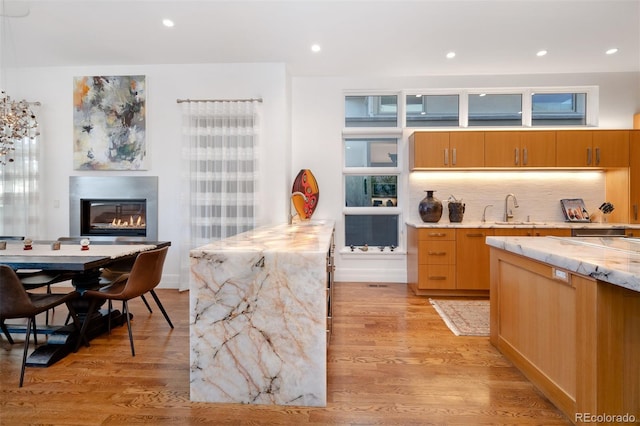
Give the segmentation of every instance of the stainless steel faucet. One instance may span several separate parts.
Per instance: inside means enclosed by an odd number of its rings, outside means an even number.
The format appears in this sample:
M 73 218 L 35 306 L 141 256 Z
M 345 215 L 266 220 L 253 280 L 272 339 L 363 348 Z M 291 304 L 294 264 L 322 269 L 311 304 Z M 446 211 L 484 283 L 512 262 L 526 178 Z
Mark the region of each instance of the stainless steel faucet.
M 513 199 L 513 204 L 514 208 L 518 208 L 519 206 L 516 198 L 514 194 L 513 193 L 509 193 L 505 198 L 504 219 L 505 223 L 509 221 L 509 219 L 513 218 L 513 212 L 508 207 L 508 201 L 511 196 Z
M 483 223 L 486 222 L 486 212 L 487 208 L 494 206 L 491 204 L 484 206 L 482 217 L 482 220 L 481 220 Z
M 305 194 L 301 192 L 297 191 L 291 194 L 289 202 L 289 209 L 288 224 L 291 225 L 293 221 L 293 217 L 295 216 L 292 212 L 292 201 L 294 196 L 301 196 L 304 200 L 306 203 L 307 199 L 307 198 Z

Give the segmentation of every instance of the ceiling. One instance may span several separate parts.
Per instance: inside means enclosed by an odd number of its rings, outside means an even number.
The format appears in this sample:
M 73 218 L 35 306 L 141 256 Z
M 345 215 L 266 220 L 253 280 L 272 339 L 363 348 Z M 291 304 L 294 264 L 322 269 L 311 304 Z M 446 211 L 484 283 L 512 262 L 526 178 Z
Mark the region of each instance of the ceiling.
M 412 0 L 345 0 L 232 1 L 212 0 L 189 1 L 117 0 L 45 0 L 41 1 L 3 0 L 5 15 L 28 15 L 2 19 L 2 67 L 90 66 L 154 64 L 249 63 L 285 63 L 293 76 L 346 75 L 373 75 L 396 76 L 558 73 L 593 72 L 640 72 L 640 0 L 468 0 Z M 161 22 L 166 17 L 176 22 L 173 28 L 165 28 Z M 315 42 L 323 47 L 319 53 L 311 52 L 310 47 Z M 616 55 L 605 55 L 604 51 L 613 47 L 620 49 Z M 535 56 L 541 48 L 549 51 L 545 57 Z M 456 58 L 446 59 L 445 54 L 455 50 Z

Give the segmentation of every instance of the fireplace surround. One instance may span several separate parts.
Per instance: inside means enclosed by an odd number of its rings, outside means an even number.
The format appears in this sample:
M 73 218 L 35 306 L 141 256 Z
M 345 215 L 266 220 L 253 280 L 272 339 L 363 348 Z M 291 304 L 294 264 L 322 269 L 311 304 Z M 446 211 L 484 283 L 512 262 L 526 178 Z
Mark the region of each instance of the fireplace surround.
M 81 236 L 96 240 L 110 240 L 122 237 L 153 241 L 158 241 L 158 176 L 71 176 L 69 182 L 70 202 L 69 206 L 70 228 L 70 237 Z

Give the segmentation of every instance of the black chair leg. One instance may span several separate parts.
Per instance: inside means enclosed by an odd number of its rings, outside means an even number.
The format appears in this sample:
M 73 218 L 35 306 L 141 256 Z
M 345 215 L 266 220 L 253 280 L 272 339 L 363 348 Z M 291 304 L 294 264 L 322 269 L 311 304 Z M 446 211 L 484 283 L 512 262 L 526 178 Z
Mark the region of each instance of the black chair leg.
M 27 323 L 25 339 L 23 355 L 19 385 L 19 388 L 23 386 L 24 375 L 25 373 L 26 362 L 28 351 L 30 337 L 32 322 L 35 323 L 35 318 L 29 317 Z
M 34 340 L 34 344 L 37 346 L 38 345 L 37 338 L 37 329 L 35 317 L 31 320 L 33 331 Z
M 150 292 L 156 303 L 160 309 L 169 325 L 173 329 L 174 327 L 169 317 L 159 299 L 157 295 L 153 289 Z
M 153 312 L 151 308 L 144 295 L 142 295 L 140 296 L 142 300 L 146 306 L 147 308 L 150 313 L 154 313 Z
M 123 302 L 123 309 L 126 318 L 129 336 L 131 348 L 132 356 L 135 356 L 134 344 L 132 334 L 128 304 L 126 300 L 124 301 Z
M 0 328 L 10 344 L 14 344 L 14 342 L 4 322 L 4 320 L 0 321 Z

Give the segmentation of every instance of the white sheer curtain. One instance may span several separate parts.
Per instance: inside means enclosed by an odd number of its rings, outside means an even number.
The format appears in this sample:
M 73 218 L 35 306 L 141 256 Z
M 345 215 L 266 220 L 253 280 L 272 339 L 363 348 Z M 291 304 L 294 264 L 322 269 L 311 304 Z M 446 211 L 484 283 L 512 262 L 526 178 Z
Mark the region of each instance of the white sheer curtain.
M 33 238 L 40 238 L 40 223 L 39 218 L 41 211 L 40 205 L 39 142 L 37 137 L 33 139 L 26 138 L 14 144 L 15 150 L 12 154 L 13 161 L 0 166 L 0 236 L 23 236 Z
M 258 100 L 242 101 L 188 101 L 182 103 L 183 175 L 183 196 L 184 216 L 181 246 L 181 261 L 180 288 L 184 290 L 189 288 L 189 250 L 216 240 L 222 239 L 254 228 L 257 215 L 256 206 L 258 163 L 257 159 L 261 104 Z

